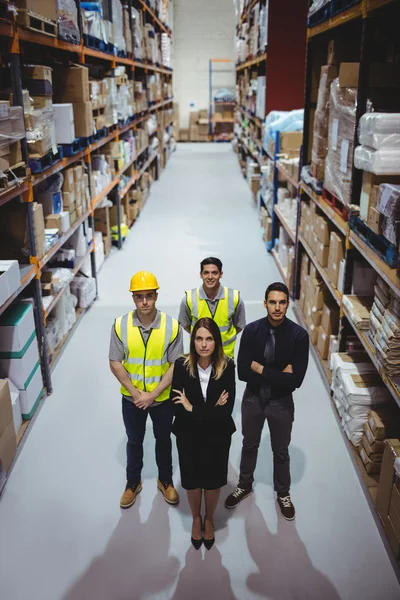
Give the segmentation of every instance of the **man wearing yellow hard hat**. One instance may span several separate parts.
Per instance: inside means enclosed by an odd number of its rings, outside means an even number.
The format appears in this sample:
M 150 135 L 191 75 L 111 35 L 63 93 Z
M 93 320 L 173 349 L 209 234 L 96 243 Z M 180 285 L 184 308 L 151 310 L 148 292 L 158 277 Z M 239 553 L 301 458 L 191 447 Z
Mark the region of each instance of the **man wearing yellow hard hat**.
M 182 330 L 177 320 L 156 309 L 159 286 L 156 277 L 151 273 L 141 270 L 132 277 L 130 287 L 136 310 L 128 312 L 115 320 L 111 333 L 109 358 L 111 370 L 121 385 L 123 417 L 128 439 L 127 446 L 127 485 L 120 502 L 121 508 L 128 508 L 133 505 L 142 488 L 141 475 L 143 464 L 143 445 L 147 416 L 151 416 L 156 444 L 156 459 L 159 475 L 157 485 L 168 504 L 178 504 L 179 497 L 172 480 L 172 455 L 171 432 L 173 417 L 173 408 L 169 398 L 173 372 L 173 364 L 177 358 L 183 354 L 183 341 Z

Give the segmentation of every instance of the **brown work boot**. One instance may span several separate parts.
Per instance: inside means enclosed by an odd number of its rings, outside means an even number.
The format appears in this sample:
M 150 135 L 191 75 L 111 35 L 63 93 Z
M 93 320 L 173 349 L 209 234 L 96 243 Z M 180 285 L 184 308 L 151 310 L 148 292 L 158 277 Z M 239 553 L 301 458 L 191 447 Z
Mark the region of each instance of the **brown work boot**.
M 139 494 L 142 489 L 142 483 L 141 481 L 138 483 L 127 483 L 125 490 L 121 497 L 120 504 L 121 508 L 126 509 L 130 507 L 135 503 L 137 495 Z
M 179 495 L 174 487 L 172 482 L 166 482 L 162 483 L 159 479 L 156 484 L 158 488 L 162 493 L 166 502 L 172 505 L 178 504 L 179 500 Z

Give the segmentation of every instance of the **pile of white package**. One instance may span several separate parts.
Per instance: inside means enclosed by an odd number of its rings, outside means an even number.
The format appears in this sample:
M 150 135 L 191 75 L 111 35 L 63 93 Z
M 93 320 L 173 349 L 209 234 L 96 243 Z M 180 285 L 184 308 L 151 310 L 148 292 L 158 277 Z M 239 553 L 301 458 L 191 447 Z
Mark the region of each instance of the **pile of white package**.
M 71 284 L 71 289 L 72 293 L 76 296 L 78 300 L 78 304 L 80 308 L 88 308 L 96 298 L 96 282 L 94 278 L 90 277 L 78 277 L 80 276 L 74 278 L 73 282 Z
M 355 167 L 372 173 L 378 175 L 400 175 L 400 113 L 367 113 L 362 116 L 359 123 L 358 136 L 361 146 L 356 147 L 354 158 Z
M 368 418 L 368 411 L 392 402 L 391 396 L 374 366 L 369 360 L 367 354 L 363 353 L 346 354 L 342 353 L 332 353 L 331 358 L 332 382 L 331 386 L 335 405 L 342 420 L 342 426 L 349 440 L 356 446 L 360 445 L 363 435 L 363 427 Z

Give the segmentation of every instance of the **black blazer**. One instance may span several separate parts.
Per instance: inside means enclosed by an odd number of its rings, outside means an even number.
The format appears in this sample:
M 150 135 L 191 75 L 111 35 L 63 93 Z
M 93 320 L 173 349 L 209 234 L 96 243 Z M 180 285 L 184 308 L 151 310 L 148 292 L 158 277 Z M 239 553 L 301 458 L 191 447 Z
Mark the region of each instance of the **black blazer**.
M 220 379 L 215 380 L 213 370 L 208 385 L 206 401 L 204 400 L 198 375 L 194 378 L 190 376 L 189 372 L 184 365 L 185 358 L 181 357 L 175 362 L 171 394 L 171 399 L 178 395 L 172 390 L 177 389 L 181 392 L 184 388 L 186 396 L 193 407 L 193 411 L 189 412 L 180 404 L 173 403 L 175 416 L 172 429 L 173 434 L 178 435 L 200 433 L 206 436 L 230 435 L 237 429 L 231 416 L 235 400 L 236 387 L 235 378 L 235 365 L 231 359 Z M 223 406 L 215 406 L 223 390 L 229 393 L 227 403 Z

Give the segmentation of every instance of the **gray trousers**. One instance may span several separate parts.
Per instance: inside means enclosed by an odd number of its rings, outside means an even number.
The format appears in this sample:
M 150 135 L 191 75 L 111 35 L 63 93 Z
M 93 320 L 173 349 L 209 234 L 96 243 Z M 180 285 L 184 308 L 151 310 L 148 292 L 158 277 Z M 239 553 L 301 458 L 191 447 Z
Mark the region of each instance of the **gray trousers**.
M 289 493 L 291 481 L 290 474 L 290 458 L 288 449 L 290 444 L 292 427 L 294 416 L 294 407 L 292 397 L 282 398 L 278 400 L 271 399 L 267 406 L 263 408 L 259 397 L 253 394 L 246 389 L 244 393 L 242 404 L 242 428 L 243 442 L 240 467 L 239 485 L 245 487 L 252 486 L 254 479 L 254 471 L 256 467 L 258 452 L 265 420 L 267 420 L 269 426 L 274 465 L 274 490 L 279 493 Z

